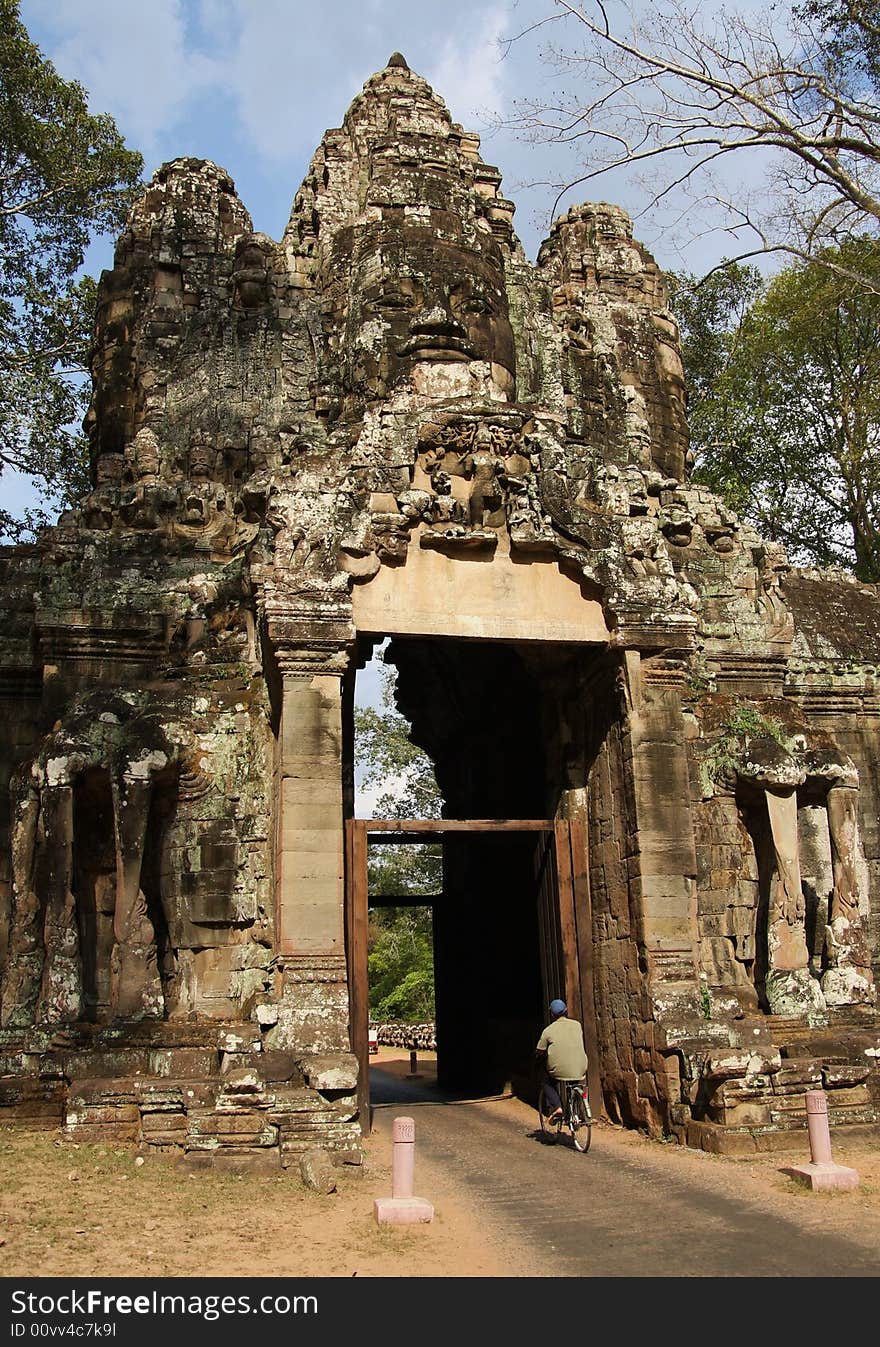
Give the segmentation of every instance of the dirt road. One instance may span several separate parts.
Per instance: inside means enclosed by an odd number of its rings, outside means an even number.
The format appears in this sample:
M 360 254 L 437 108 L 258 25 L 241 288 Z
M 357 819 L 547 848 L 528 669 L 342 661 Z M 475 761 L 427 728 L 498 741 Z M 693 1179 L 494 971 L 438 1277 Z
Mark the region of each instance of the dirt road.
M 295 1168 L 264 1176 L 189 1171 L 171 1160 L 149 1155 L 143 1163 L 128 1149 L 70 1144 L 59 1133 L 0 1129 L 0 1278 L 68 1277 L 458 1279 L 480 1280 L 600 1277 L 820 1277 L 874 1278 L 880 1270 L 880 1158 L 875 1150 L 847 1148 L 835 1140 L 835 1158 L 858 1169 L 862 1185 L 853 1193 L 813 1195 L 782 1175 L 779 1155 L 738 1162 L 661 1144 L 611 1126 L 597 1127 L 589 1154 L 542 1147 L 534 1137 L 535 1114 L 517 1099 L 421 1104 L 408 1083 L 409 1056 L 385 1049 L 375 1069 L 375 1131 L 367 1140 L 364 1166 L 339 1170 L 337 1192 L 324 1196 L 304 1189 Z M 391 1123 L 400 1112 L 416 1118 L 416 1192 L 434 1204 L 434 1222 L 409 1228 L 378 1227 L 373 1214 L 374 1199 L 390 1195 Z M 431 1083 L 433 1061 L 422 1057 L 419 1090 Z M 400 1103 L 379 1104 L 380 1072 L 389 1078 L 384 1093 Z
M 874 1277 L 880 1274 L 880 1199 L 876 1152 L 834 1157 L 859 1169 L 863 1183 L 855 1193 L 812 1194 L 781 1172 L 787 1157 L 765 1156 L 753 1161 L 734 1161 L 657 1143 L 606 1125 L 595 1128 L 591 1152 L 582 1156 L 563 1143 L 547 1148 L 536 1129 L 534 1112 L 515 1099 L 438 1104 L 427 1063 L 426 1079 L 411 1083 L 396 1065 L 373 1068 L 374 1127 L 388 1131 L 393 1117 L 406 1112 L 416 1119 L 417 1163 L 468 1206 L 468 1199 L 486 1225 L 527 1251 L 524 1261 L 534 1275 L 568 1277 Z M 790 1155 L 787 1162 L 808 1160 L 809 1154 Z

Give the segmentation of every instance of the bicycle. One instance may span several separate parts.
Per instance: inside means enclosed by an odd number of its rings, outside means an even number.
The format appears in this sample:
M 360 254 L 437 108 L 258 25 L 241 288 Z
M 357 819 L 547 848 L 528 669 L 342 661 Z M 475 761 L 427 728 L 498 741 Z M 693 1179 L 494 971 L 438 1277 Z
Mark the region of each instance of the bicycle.
M 538 1108 L 542 1137 L 547 1144 L 555 1144 L 564 1126 L 569 1130 L 575 1149 L 583 1154 L 589 1150 L 591 1139 L 592 1117 L 587 1096 L 586 1080 L 555 1080 L 562 1102 L 562 1114 L 556 1119 L 551 1118 L 555 1108 L 548 1093 L 548 1082 L 542 1082 L 539 1093 Z

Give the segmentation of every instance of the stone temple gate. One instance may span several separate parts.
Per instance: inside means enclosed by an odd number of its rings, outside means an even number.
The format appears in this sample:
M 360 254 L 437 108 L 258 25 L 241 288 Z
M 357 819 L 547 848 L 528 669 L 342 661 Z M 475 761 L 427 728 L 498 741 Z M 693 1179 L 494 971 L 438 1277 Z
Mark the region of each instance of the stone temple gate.
M 133 209 L 100 288 L 89 417 L 93 490 L 35 544 L 2 550 L 0 676 L 0 1118 L 183 1152 L 198 1162 L 285 1164 L 316 1142 L 356 1159 L 364 1119 L 353 899 L 352 707 L 355 672 L 385 636 L 415 740 L 433 757 L 449 820 L 532 822 L 534 829 L 450 830 L 444 841 L 444 894 L 437 909 L 438 1053 L 446 1081 L 474 1090 L 525 1077 L 548 997 L 572 987 L 590 1016 L 597 1095 L 610 1119 L 703 1147 L 743 1154 L 805 1126 L 804 1091 L 825 1088 L 833 1127 L 875 1126 L 880 1092 L 877 976 L 880 876 L 880 595 L 842 573 L 799 570 L 689 478 L 685 397 L 678 336 L 660 273 L 614 205 L 581 205 L 558 219 L 533 265 L 520 248 L 498 174 L 428 86 L 395 54 L 320 143 L 280 244 L 255 232 L 227 174 L 211 162 L 182 158 L 162 166 Z M 554 838 L 555 871 L 540 856 Z

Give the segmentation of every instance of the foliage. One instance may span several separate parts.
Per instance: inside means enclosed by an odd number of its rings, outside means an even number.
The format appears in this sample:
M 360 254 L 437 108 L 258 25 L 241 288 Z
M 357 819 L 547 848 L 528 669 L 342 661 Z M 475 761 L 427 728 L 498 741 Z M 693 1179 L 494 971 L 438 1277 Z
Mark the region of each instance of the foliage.
M 876 0 L 809 0 L 794 10 L 795 14 L 824 35 L 829 59 L 856 72 L 861 72 L 867 82 L 876 89 L 880 86 L 880 14 Z
M 371 912 L 368 942 L 368 967 L 370 1012 L 372 1018 L 380 1020 L 399 1020 L 411 1023 L 427 1022 L 434 1019 L 434 980 L 432 922 L 430 907 L 417 907 L 375 909 Z
M 780 721 L 774 717 L 767 716 L 752 706 L 743 705 L 736 708 L 726 719 L 720 732 L 703 757 L 701 767 L 704 785 L 711 789 L 715 784 L 728 780 L 734 775 L 742 753 L 748 741 L 755 738 L 770 738 L 784 748 L 788 748 L 790 742 Z
M 0 102 L 0 472 L 9 467 L 40 479 L 47 503 L 59 508 L 86 486 L 85 442 L 77 427 L 87 402 L 86 372 L 95 301 L 95 281 L 80 274 L 87 245 L 97 235 L 120 228 L 141 177 L 142 158 L 126 148 L 110 116 L 89 114 L 85 90 L 77 83 L 63 80 L 30 39 L 18 16 L 18 0 L 0 0 L 0 58 L 3 80 Z M 0 509 L 0 531 L 18 535 L 22 526 Z
M 681 322 L 685 367 L 691 391 L 689 414 L 696 479 L 707 483 L 767 538 L 784 544 L 794 562 L 844 566 L 864 581 L 880 581 L 880 293 L 867 292 L 843 273 L 850 270 L 875 276 L 880 291 L 880 243 L 862 237 L 831 251 L 843 269 L 827 269 L 822 259 L 786 268 L 765 284 L 754 269 L 733 264 L 697 285 L 692 277 L 677 278 L 672 301 Z
M 648 211 L 671 207 L 679 227 L 718 228 L 718 218 L 744 245 L 737 258 L 784 250 L 806 259 L 880 226 L 880 123 L 875 102 L 879 44 L 876 0 L 807 0 L 799 6 L 767 2 L 763 8 L 697 5 L 688 0 L 587 0 L 583 3 L 555 0 L 544 17 L 526 31 L 552 32 L 559 40 L 544 47 L 542 56 L 568 84 L 547 96 L 519 102 L 513 123 L 534 140 L 578 147 L 584 173 L 560 184 L 559 196 L 614 170 L 635 167 L 647 175 Z M 861 284 L 874 288 L 876 277 L 860 275 Z M 826 253 L 825 265 L 839 265 L 839 259 Z
M 394 706 L 394 672 L 389 666 L 384 669 L 380 707 L 355 708 L 356 771 L 362 787 L 382 787 L 373 816 L 393 818 L 439 818 L 442 802 L 429 757 L 409 739 L 410 725 Z M 369 915 L 368 966 L 370 1007 L 373 1018 L 420 1022 L 434 1019 L 434 986 L 432 916 L 428 905 L 374 908 Z M 369 892 L 374 896 L 434 895 L 442 889 L 442 851 L 437 844 L 403 845 L 371 846 L 368 863 Z
M 696 701 L 700 700 L 704 694 L 715 691 L 716 687 L 716 678 L 704 661 L 701 656 L 697 655 L 691 658 L 685 685 L 689 696 Z
M 440 818 L 442 802 L 430 759 L 409 737 L 410 725 L 393 705 L 395 674 L 387 665 L 383 670 L 382 690 L 379 707 L 355 708 L 356 757 L 358 777 L 363 788 L 384 787 L 376 802 L 374 816 L 390 818 Z M 440 847 L 435 844 L 373 846 L 369 860 L 370 892 L 377 895 L 435 894 L 442 884 Z
M 735 345 L 736 334 L 750 308 L 764 291 L 764 281 L 757 267 L 726 261 L 702 280 L 690 274 L 668 274 L 670 301 L 680 325 L 686 369 L 691 439 L 701 446 L 706 438 L 700 433 L 702 408 L 712 398 L 714 386 L 729 364 Z
M 387 664 L 382 671 L 382 687 L 379 707 L 358 707 L 355 711 L 355 726 L 359 775 L 363 787 L 386 785 L 386 790 L 377 800 L 376 807 L 385 817 L 439 818 L 442 802 L 430 759 L 410 738 L 410 725 L 394 706 L 395 671 Z

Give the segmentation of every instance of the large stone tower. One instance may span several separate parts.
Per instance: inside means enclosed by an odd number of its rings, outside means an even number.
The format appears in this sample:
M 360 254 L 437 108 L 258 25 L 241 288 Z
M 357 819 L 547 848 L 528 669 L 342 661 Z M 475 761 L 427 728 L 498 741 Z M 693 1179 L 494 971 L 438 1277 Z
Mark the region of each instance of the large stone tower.
M 687 476 L 685 394 L 677 331 L 660 272 L 616 206 L 584 204 L 557 220 L 534 265 L 523 256 L 499 178 L 435 93 L 395 54 L 320 143 L 280 244 L 255 232 L 227 174 L 212 163 L 180 158 L 161 168 L 134 209 L 100 288 L 89 418 L 94 489 L 33 546 L 3 550 L 0 781 L 0 1105 L 20 1121 L 62 1120 L 71 1136 L 126 1138 L 214 1162 L 284 1164 L 314 1141 L 354 1154 L 363 1124 L 362 968 L 353 941 L 352 712 L 354 673 L 385 636 L 415 739 L 433 756 L 448 820 L 533 821 L 535 829 L 449 834 L 435 919 L 440 1075 L 467 1090 L 525 1083 L 546 1000 L 566 988 L 590 1019 L 595 1092 L 610 1118 L 695 1145 L 746 1152 L 804 1124 L 803 1092 L 822 1084 L 837 1126 L 873 1126 L 879 1093 L 877 995 L 880 767 L 879 594 L 842 574 L 799 571 Z M 566 838 L 566 875 L 541 850 L 545 836 Z

